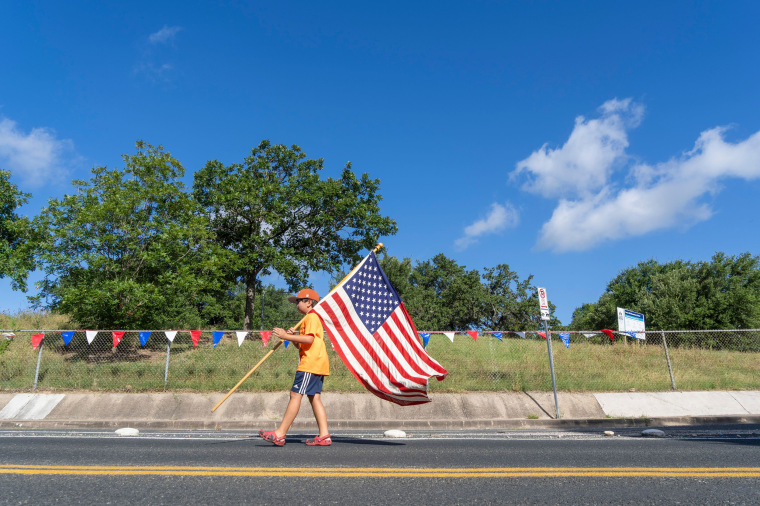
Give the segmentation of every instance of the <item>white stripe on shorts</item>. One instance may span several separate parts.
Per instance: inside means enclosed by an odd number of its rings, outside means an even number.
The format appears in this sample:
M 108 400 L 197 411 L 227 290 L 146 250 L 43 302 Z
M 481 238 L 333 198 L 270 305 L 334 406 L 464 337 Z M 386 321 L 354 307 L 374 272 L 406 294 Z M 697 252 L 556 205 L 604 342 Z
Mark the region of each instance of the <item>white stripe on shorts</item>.
M 298 393 L 302 395 L 307 391 L 310 382 L 312 378 L 312 373 L 306 372 L 304 372 L 303 380 L 302 381 L 301 386 Z

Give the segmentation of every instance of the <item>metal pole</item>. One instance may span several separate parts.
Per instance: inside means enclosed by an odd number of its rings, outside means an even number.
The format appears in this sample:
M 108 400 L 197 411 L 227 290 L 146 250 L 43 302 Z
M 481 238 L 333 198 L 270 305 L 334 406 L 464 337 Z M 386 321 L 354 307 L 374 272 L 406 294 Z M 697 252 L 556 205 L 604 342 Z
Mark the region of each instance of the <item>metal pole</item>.
M 669 356 L 669 353 L 666 340 L 664 331 L 662 331 L 662 338 L 665 351 L 666 359 L 671 380 L 672 389 L 676 391 L 676 387 L 674 377 Z
M 33 387 L 33 391 L 36 390 L 37 385 L 38 381 L 39 372 L 41 359 L 41 354 L 44 342 L 44 338 L 40 343 L 39 347 L 38 358 L 36 368 L 35 377 Z
M 551 340 L 551 336 L 548 329 L 548 321 L 544 320 L 544 325 L 547 344 L 552 382 L 554 397 L 556 414 L 556 418 L 559 419 L 561 418 L 559 409 L 558 405 L 557 392 L 553 360 L 553 356 Z
M 264 330 L 264 295 L 265 289 L 263 283 L 262 284 L 261 305 L 261 315 L 260 326 L 260 330 Z
M 168 378 L 168 373 L 169 363 L 170 353 L 171 341 L 169 341 L 167 345 L 167 354 L 165 370 L 164 387 L 166 389 Z

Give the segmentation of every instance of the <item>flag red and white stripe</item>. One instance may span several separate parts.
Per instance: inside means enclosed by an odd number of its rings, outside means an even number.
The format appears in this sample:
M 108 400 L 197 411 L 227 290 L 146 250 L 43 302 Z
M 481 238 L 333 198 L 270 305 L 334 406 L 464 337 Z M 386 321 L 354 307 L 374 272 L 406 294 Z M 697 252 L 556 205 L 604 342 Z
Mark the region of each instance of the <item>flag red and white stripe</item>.
M 441 380 L 449 373 L 427 353 L 420 342 L 416 329 L 403 304 L 380 268 L 372 251 L 336 288 L 314 307 L 313 311 L 319 316 L 330 335 L 333 346 L 348 369 L 369 391 L 381 398 L 400 405 L 412 405 L 430 402 L 427 392 L 427 380 L 434 376 Z

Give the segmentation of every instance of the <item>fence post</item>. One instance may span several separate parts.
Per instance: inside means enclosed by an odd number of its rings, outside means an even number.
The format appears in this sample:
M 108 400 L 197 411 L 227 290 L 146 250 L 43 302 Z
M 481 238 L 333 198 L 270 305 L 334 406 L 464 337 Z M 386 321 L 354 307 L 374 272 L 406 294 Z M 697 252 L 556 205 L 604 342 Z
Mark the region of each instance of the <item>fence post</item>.
M 166 389 L 168 378 L 168 373 L 169 363 L 170 353 L 171 341 L 168 341 L 167 348 L 167 353 L 165 369 L 164 385 L 164 389 Z
M 672 390 L 676 390 L 676 387 L 673 374 L 670 358 L 665 335 L 664 331 L 661 331 L 663 343 L 665 351 L 666 359 L 670 376 L 672 386 Z
M 548 321 L 544 319 L 544 325 L 547 344 L 550 367 L 551 376 L 554 395 L 555 406 L 556 414 L 556 418 L 559 419 L 561 418 L 558 404 L 556 384 L 552 350 L 551 335 L 548 328 Z
M 40 342 L 39 347 L 38 358 L 36 368 L 34 381 L 32 390 L 35 391 L 37 386 L 40 366 L 42 349 L 44 344 L 44 339 Z

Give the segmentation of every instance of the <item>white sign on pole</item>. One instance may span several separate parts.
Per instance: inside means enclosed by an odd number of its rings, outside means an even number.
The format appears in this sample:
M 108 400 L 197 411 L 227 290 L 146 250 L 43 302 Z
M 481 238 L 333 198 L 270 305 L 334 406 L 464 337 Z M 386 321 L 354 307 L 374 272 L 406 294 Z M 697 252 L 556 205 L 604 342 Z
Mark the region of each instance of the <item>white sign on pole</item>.
M 539 303 L 540 309 L 541 319 L 546 321 L 550 320 L 550 313 L 548 303 L 548 299 L 547 294 L 545 288 L 539 287 L 538 290 Z
M 643 314 L 618 307 L 617 309 L 618 321 L 618 330 L 629 333 L 633 332 L 636 339 L 645 339 L 645 322 Z

